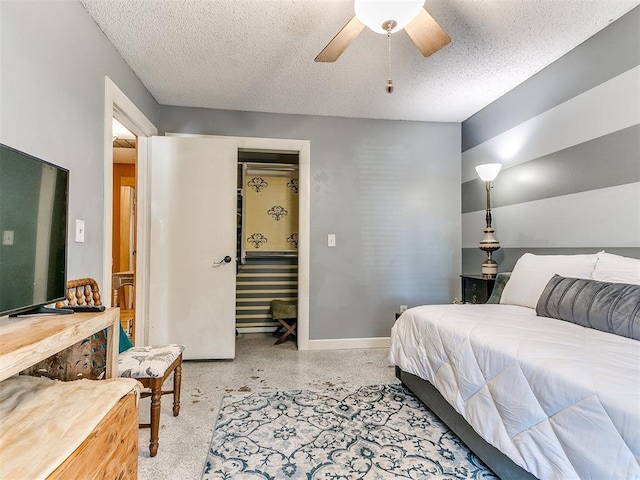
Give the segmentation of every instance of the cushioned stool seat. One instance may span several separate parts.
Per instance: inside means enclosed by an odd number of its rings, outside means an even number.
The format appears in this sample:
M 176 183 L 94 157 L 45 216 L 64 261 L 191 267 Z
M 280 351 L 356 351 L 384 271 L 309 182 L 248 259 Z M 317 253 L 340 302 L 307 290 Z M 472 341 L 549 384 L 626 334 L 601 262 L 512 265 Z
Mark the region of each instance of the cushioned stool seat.
M 278 321 L 281 325 L 277 331 L 278 332 L 283 328 L 285 329 L 284 333 L 276 340 L 275 345 L 283 343 L 291 335 L 295 336 L 295 331 L 297 327 L 297 301 L 291 301 L 276 299 L 272 300 L 270 305 L 271 315 L 273 319 Z
M 135 378 L 146 388 L 152 390 L 148 392 L 142 392 L 141 398 L 151 396 L 151 415 L 149 424 L 140 424 L 140 428 L 151 428 L 150 453 L 152 457 L 157 455 L 160 420 L 161 396 L 165 394 L 173 394 L 173 415 L 178 416 L 180 407 L 181 369 L 183 345 L 171 344 L 170 345 L 158 346 L 133 347 L 120 353 L 118 360 L 119 377 Z M 162 391 L 162 384 L 173 372 L 173 391 Z

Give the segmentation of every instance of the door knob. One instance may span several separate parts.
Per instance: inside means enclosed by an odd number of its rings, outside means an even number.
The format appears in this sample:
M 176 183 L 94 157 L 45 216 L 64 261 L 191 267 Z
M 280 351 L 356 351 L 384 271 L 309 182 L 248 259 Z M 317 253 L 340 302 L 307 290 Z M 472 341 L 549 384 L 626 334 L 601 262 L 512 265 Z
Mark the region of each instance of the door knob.
M 231 257 L 227 255 L 222 260 L 218 262 L 214 262 L 214 265 L 220 265 L 224 263 L 229 263 L 233 260 L 232 259 Z

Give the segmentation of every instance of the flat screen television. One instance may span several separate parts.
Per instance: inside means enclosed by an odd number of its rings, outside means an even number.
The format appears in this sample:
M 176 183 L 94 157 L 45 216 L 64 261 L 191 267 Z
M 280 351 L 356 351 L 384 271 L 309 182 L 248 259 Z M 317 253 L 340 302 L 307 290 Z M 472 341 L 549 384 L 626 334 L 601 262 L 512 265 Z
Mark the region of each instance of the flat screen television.
M 69 172 L 65 169 L 7 146 L 0 144 L 0 316 L 11 314 L 50 313 L 44 306 L 65 298 L 66 286 Z

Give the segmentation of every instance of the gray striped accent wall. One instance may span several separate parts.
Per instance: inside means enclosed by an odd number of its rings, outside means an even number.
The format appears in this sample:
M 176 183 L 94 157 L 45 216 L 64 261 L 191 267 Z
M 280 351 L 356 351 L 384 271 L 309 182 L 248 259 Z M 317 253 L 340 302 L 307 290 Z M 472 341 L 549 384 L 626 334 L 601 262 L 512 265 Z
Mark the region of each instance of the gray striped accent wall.
M 554 254 L 593 253 L 600 250 L 640 258 L 640 28 L 640 6 L 628 13 L 555 62 L 464 122 L 462 126 L 462 273 L 478 273 L 486 255 L 476 247 L 483 236 L 486 196 L 484 185 L 475 172 L 475 165 L 496 162 L 503 163 L 503 170 L 493 184 L 492 196 L 493 226 L 502 248 L 494 254 L 500 271 L 510 271 L 522 253 Z
M 274 299 L 297 300 L 298 273 L 297 258 L 285 257 L 271 257 L 269 258 L 247 258 L 246 263 L 239 266 L 236 282 L 236 328 L 240 331 L 247 328 L 256 328 L 275 327 L 280 325 L 272 319 L 270 313 L 270 302 Z

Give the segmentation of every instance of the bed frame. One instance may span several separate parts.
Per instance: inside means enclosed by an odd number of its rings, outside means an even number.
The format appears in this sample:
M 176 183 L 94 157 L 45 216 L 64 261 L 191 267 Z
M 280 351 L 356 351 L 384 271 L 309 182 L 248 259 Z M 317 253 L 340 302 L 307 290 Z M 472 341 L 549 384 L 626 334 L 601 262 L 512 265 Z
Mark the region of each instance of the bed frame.
M 444 398 L 436 388 L 428 381 L 406 372 L 395 366 L 396 377 L 412 392 L 460 438 L 467 447 L 479 458 L 500 478 L 504 480 L 538 480 L 535 476 L 518 465 L 496 448 L 485 441 L 467 422 Z M 497 275 L 491 296 L 486 303 L 491 304 L 498 304 L 504 287 L 510 278 L 511 272 L 504 272 Z
M 526 471 L 493 446 L 486 442 L 444 398 L 434 386 L 428 381 L 406 372 L 395 366 L 396 376 L 406 388 L 412 392 L 457 435 L 470 450 L 478 457 L 500 478 L 504 480 L 537 480 L 537 477 Z

